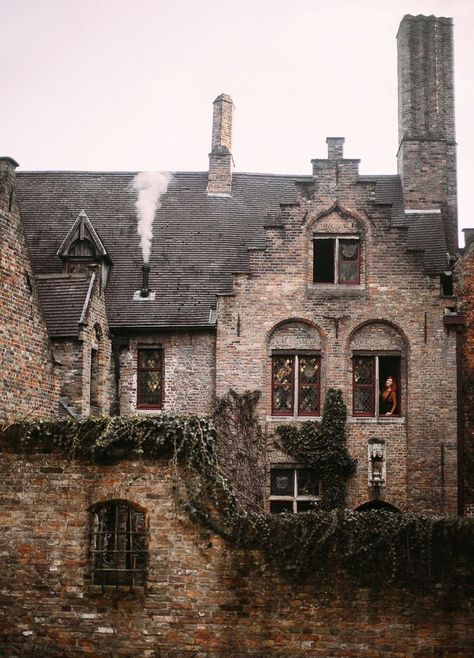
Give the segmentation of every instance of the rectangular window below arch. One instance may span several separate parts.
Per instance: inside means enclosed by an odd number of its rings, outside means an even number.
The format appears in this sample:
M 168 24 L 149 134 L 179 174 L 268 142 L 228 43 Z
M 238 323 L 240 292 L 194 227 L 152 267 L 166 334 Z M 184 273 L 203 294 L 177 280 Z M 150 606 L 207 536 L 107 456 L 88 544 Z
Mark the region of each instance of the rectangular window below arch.
M 397 354 L 354 354 L 353 359 L 353 416 L 375 416 L 381 419 L 401 416 L 401 356 Z

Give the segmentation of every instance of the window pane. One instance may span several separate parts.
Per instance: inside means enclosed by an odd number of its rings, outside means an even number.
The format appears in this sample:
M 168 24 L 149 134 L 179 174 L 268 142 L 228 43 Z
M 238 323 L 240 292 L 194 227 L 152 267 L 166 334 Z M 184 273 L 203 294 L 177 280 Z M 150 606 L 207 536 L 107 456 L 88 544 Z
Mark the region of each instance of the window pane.
M 313 471 L 306 469 L 297 469 L 296 473 L 297 475 L 297 492 L 298 496 L 314 496 L 318 495 L 319 491 L 319 483 Z
M 286 513 L 293 513 L 293 503 L 289 501 L 270 501 L 270 512 L 273 514 Z
M 293 392 L 293 379 L 294 357 L 290 356 L 274 356 L 272 360 L 273 379 L 272 384 L 272 413 L 282 413 L 293 414 L 293 401 L 294 397 Z
M 143 405 L 154 405 L 158 406 L 161 405 L 162 399 L 162 387 L 161 389 L 162 380 L 161 371 L 144 371 L 139 373 L 138 385 L 139 395 L 139 403 Z
M 353 410 L 355 414 L 374 414 L 374 357 L 355 357 L 353 361 L 354 386 L 353 395 Z
M 316 414 L 319 410 L 319 385 L 320 363 L 319 357 L 305 357 L 301 356 L 299 359 L 299 386 L 298 411 L 303 414 Z
M 354 360 L 354 380 L 355 384 L 360 385 L 372 385 L 373 381 L 373 357 L 355 357 Z
M 300 384 L 317 384 L 319 380 L 319 357 L 302 357 L 302 355 L 299 359 L 299 368 Z
M 383 418 L 390 411 L 392 415 L 400 415 L 401 384 L 400 369 L 401 358 L 398 356 L 379 356 L 379 384 L 380 388 L 379 407 L 379 415 Z
M 310 511 L 314 509 L 317 505 L 317 501 L 297 501 L 297 511 L 298 513 Z
M 273 357 L 273 381 L 275 385 L 280 384 L 291 384 L 292 380 L 293 366 L 293 357 Z
M 359 241 L 355 240 L 339 240 L 339 283 L 359 283 Z
M 138 355 L 139 353 L 139 367 L 142 368 L 161 369 L 161 350 L 144 349 L 140 349 Z
M 271 495 L 290 496 L 294 496 L 294 469 L 272 469 L 271 474 Z
M 314 259 L 313 264 L 313 278 L 314 282 L 329 283 L 334 283 L 334 263 L 335 239 L 315 239 L 314 242 L 313 255 Z

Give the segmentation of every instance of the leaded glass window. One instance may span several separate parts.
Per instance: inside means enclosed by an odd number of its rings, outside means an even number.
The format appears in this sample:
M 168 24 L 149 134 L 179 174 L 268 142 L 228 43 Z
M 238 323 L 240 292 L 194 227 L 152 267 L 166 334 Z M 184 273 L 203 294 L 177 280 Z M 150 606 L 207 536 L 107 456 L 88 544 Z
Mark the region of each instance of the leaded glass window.
M 354 387 L 353 396 L 353 401 L 354 415 L 372 415 L 374 411 L 375 385 L 375 378 L 374 357 L 368 356 L 361 356 L 359 357 L 354 357 L 353 370 Z
M 91 548 L 92 576 L 93 584 L 104 585 L 144 586 L 146 578 L 147 552 L 147 530 L 145 513 L 126 501 L 116 500 L 92 507 L 91 516 Z
M 353 355 L 353 416 L 377 416 L 380 420 L 401 415 L 401 356 L 394 354 L 375 354 L 373 355 Z
M 355 284 L 359 283 L 359 240 L 347 240 L 339 239 L 339 283 Z
M 155 348 L 144 348 L 138 350 L 138 370 L 137 393 L 137 406 L 140 408 L 161 408 L 163 403 L 163 350 Z
M 270 513 L 297 512 L 303 512 L 314 508 L 320 498 L 320 487 L 319 482 L 314 472 L 309 469 L 297 467 L 281 466 L 274 466 L 271 470 L 270 493 Z
M 320 414 L 320 356 L 308 354 L 274 354 L 272 358 L 272 414 L 289 416 L 300 415 L 312 416 Z

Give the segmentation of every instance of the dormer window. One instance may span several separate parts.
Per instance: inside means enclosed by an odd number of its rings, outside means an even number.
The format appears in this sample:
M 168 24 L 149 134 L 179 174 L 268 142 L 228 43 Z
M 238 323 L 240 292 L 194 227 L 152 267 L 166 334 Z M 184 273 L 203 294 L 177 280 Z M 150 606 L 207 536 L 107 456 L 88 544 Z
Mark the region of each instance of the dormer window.
M 94 246 L 88 239 L 78 239 L 70 247 L 67 254 L 66 266 L 69 273 L 87 273 L 89 264 L 90 265 L 98 262 Z
M 358 236 L 319 236 L 313 239 L 313 283 L 336 284 L 352 285 L 360 283 L 360 241 Z
M 62 243 L 57 253 L 64 263 L 65 272 L 72 273 L 88 274 L 89 266 L 95 264 L 100 265 L 101 275 L 101 286 L 105 287 L 111 260 L 101 240 L 84 210 L 82 210 L 79 214 Z

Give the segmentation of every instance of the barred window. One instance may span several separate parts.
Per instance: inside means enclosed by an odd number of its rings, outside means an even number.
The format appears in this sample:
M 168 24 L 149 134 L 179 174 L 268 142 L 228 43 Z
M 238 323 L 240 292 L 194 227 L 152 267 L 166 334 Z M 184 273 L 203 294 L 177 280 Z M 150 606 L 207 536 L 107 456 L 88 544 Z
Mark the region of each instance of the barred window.
M 145 513 L 127 501 L 119 500 L 113 500 L 93 507 L 91 511 L 91 548 L 92 576 L 93 584 L 99 585 L 126 586 L 144 586 L 146 579 L 147 551 L 147 530 Z
M 296 466 L 278 465 L 274 465 L 271 470 L 270 495 L 270 513 L 281 513 L 286 512 L 295 513 L 308 511 L 314 507 L 320 499 L 320 484 L 314 472 L 309 469 Z
M 296 416 L 316 416 L 320 414 L 320 356 L 313 354 L 302 354 L 274 353 L 272 357 L 272 415 Z
M 163 351 L 158 348 L 140 348 L 138 352 L 137 394 L 137 408 L 161 409 L 163 405 Z

